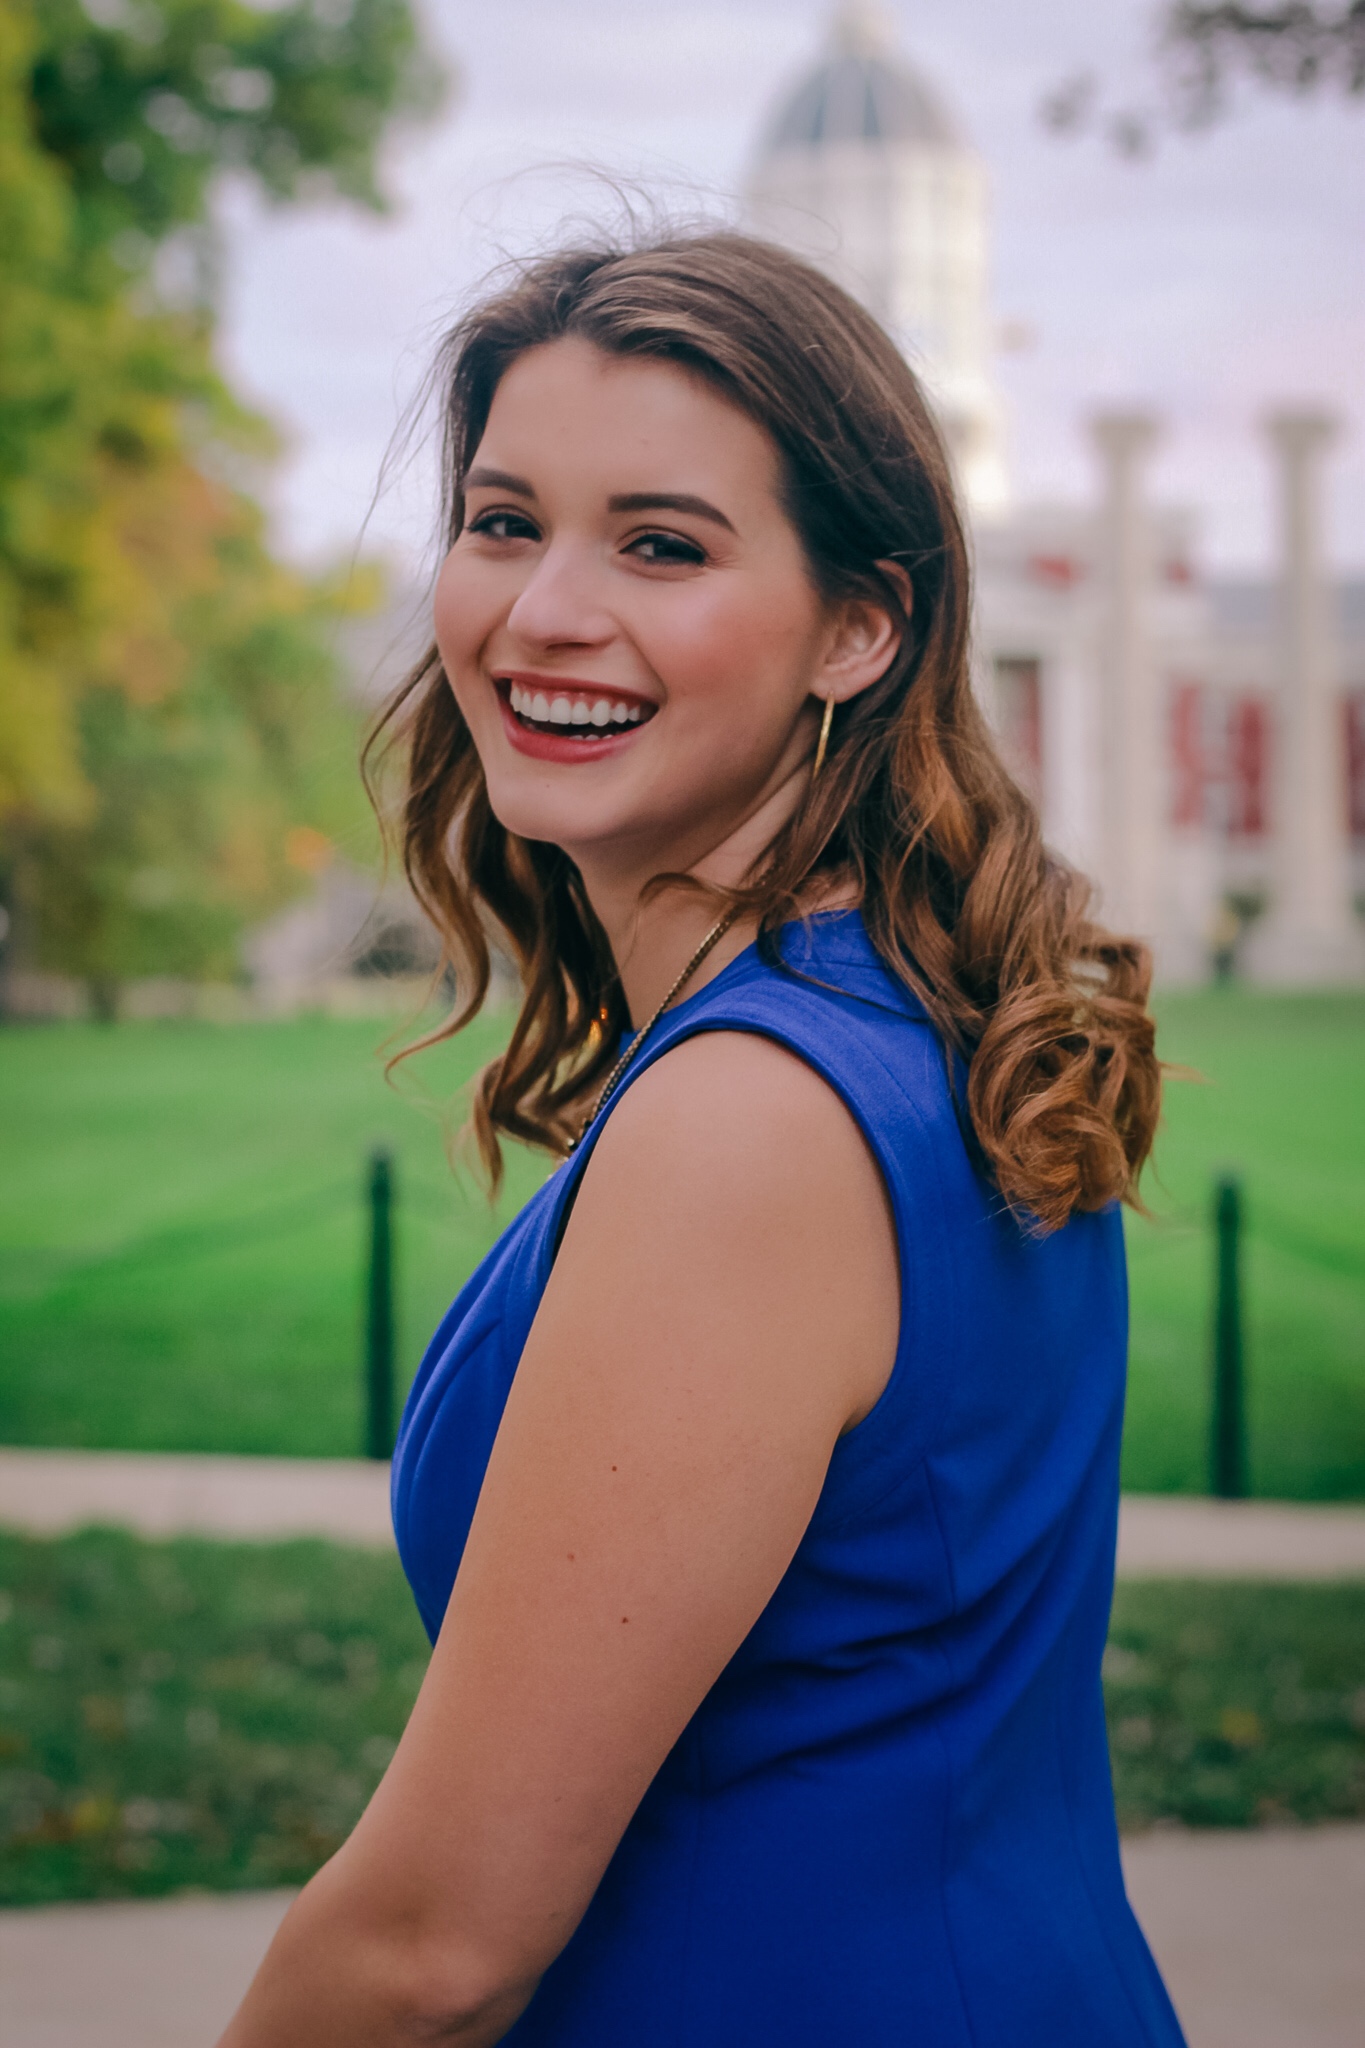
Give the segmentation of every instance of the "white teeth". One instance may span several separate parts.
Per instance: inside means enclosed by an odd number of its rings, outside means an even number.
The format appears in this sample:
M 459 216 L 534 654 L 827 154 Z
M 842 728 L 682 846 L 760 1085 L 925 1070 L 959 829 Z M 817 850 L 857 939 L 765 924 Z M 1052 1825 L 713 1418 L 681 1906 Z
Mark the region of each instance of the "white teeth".
M 604 698 L 590 700 L 559 695 L 551 698 L 542 692 L 536 692 L 515 683 L 508 682 L 508 701 L 513 713 L 536 723 L 601 729 L 611 726 L 621 727 L 642 722 L 645 706 Z

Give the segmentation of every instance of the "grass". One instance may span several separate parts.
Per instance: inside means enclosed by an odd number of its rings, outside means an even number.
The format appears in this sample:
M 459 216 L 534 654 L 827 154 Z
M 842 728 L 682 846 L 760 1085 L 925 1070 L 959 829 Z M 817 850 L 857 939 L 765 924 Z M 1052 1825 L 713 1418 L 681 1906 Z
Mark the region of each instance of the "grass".
M 395 1558 L 313 1543 L 267 1545 L 140 1541 L 125 1533 L 95 1530 L 55 1541 L 0 1536 L 0 1904 L 163 1893 L 190 1885 L 226 1890 L 303 1881 L 346 1837 L 388 1760 L 425 1670 L 427 1649 Z M 1105 1668 L 1117 1797 L 1122 1823 L 1137 1828 L 1162 1820 L 1224 1825 L 1365 1815 L 1365 1586 L 1272 1587 L 1137 1583 L 1119 1586 Z
M 394 1557 L 309 1542 L 264 1547 L 191 1540 L 145 1544 L 122 1532 L 96 1531 L 53 1542 L 0 1535 L 0 1578 L 7 1616 L 0 1626 L 0 1904 L 159 1893 L 193 1884 L 223 1890 L 302 1882 L 348 1835 L 391 1755 L 425 1671 L 428 1647 Z
M 1119 1824 L 1130 1831 L 1169 1819 L 1193 1826 L 1240 1826 L 1365 1817 L 1365 1584 L 1267 1585 L 1183 1581 L 1119 1583 L 1116 1593 L 1104 1674 Z
M 508 1195 L 497 1214 L 446 1169 L 437 1118 L 412 1091 L 450 1095 L 495 1048 L 506 1020 L 488 1019 L 392 1092 L 375 1057 L 381 1026 L 318 1019 L 232 1027 L 180 1024 L 6 1030 L 0 1048 L 0 1442 L 336 1455 L 358 1450 L 362 1159 L 382 1139 L 399 1157 L 400 1364 L 406 1377 L 448 1301 L 544 1168 L 525 1154 L 511 1157 Z M 1231 990 L 1168 998 L 1161 1004 L 1162 1050 L 1207 1075 L 1207 1085 L 1172 1083 L 1149 1221 L 1130 1220 L 1134 1349 L 1124 1479 L 1135 1489 L 1199 1491 L 1204 1487 L 1211 1254 L 1207 1222 L 1212 1175 L 1230 1165 L 1245 1171 L 1251 1467 L 1256 1492 L 1300 1498 L 1365 1498 L 1365 995 L 1281 996 Z
M 1243 1175 L 1247 1223 L 1245 1270 L 1249 1441 L 1252 1490 L 1261 1495 L 1308 1499 L 1365 1498 L 1365 994 L 1303 996 L 1214 989 L 1161 1003 L 1159 1044 L 1167 1061 L 1188 1063 L 1206 1078 L 1202 1084 L 1171 1082 L 1155 1178 L 1147 1193 L 1154 1220 L 1128 1219 L 1133 1337 L 1123 1479 L 1137 1491 L 1199 1491 L 1205 1487 L 1212 1259 L 1209 1219 L 1214 1175 L 1229 1168 Z
M 151 1450 L 212 1450 L 302 1455 L 350 1455 L 359 1452 L 364 1159 L 375 1142 L 394 1149 L 398 1192 L 398 1326 L 403 1386 L 449 1301 L 544 1171 L 528 1154 L 510 1158 L 507 1194 L 495 1213 L 467 1175 L 457 1180 L 446 1165 L 440 1121 L 422 1091 L 453 1093 L 498 1046 L 505 1022 L 481 1019 L 452 1054 L 434 1054 L 420 1076 L 404 1068 L 398 1093 L 383 1081 L 379 1024 L 314 1018 L 280 1024 L 67 1027 L 5 1031 L 0 1045 L 0 1307 L 0 1441 Z

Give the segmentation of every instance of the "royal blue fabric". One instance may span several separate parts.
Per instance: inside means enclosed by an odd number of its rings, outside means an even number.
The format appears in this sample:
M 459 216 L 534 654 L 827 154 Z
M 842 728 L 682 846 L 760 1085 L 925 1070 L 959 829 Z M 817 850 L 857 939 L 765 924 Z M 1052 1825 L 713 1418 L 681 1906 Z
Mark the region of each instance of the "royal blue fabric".
M 1046 1239 L 1019 1227 L 970 1160 L 939 1042 L 919 1005 L 884 971 L 856 912 L 820 915 L 781 934 L 788 971 L 748 950 L 659 1024 L 620 1093 L 687 1035 L 716 1029 L 760 1033 L 795 1051 L 842 1096 L 880 1164 L 894 1211 L 902 1273 L 902 1322 L 894 1371 L 875 1409 L 837 1443 L 812 1521 L 770 1603 L 666 1760 L 621 1841 L 582 1923 L 505 2040 L 521 2048 L 999 2048 L 1177 2048 L 1181 2031 L 1123 1891 L 1099 1676 L 1112 1588 L 1127 1324 L 1124 1248 L 1117 1210 L 1078 1217 Z M 430 1635 L 442 1620 L 504 1403 L 596 1131 L 530 1202 L 461 1293 L 432 1341 L 409 1398 L 393 1470 L 394 1519 L 403 1562 Z

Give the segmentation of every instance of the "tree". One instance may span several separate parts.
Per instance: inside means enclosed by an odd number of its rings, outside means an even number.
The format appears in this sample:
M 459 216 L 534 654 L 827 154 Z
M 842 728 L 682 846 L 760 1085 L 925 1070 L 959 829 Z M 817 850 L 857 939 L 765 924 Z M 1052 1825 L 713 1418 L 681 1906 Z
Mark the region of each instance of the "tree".
M 352 748 L 354 719 L 338 695 L 330 642 L 337 592 L 314 590 L 270 560 L 256 506 L 231 479 L 270 451 L 270 431 L 235 403 L 212 365 L 211 265 L 199 264 L 200 291 L 178 304 L 159 287 L 156 252 L 188 234 L 203 255 L 212 177 L 235 165 L 284 203 L 327 185 L 362 204 L 379 205 L 374 149 L 394 113 L 430 105 L 432 90 L 405 0 L 316 0 L 267 12 L 222 0 L 0 0 L 0 887 L 13 918 L 11 954 L 83 976 L 105 1009 L 126 974 L 227 972 L 237 930 L 289 890 L 288 833 L 345 831 L 353 779 L 334 772 Z
M 396 115 L 430 110 L 440 98 L 440 72 L 419 43 L 408 0 L 309 0 L 268 10 L 225 0 L 40 0 L 29 82 L 35 140 L 44 153 L 65 168 L 86 242 L 113 244 L 132 263 L 178 227 L 203 224 L 211 182 L 222 169 L 243 170 L 280 202 L 332 191 L 374 209 L 385 204 L 374 170 L 377 145 Z
M 1315 0 L 1284 0 L 1284 4 L 1256 7 L 1225 0 L 1174 0 L 1159 17 L 1155 42 L 1156 92 L 1144 103 L 1112 103 L 1094 73 L 1077 74 L 1046 95 L 1041 111 L 1044 124 L 1062 136 L 1096 130 L 1120 153 L 1134 158 L 1150 154 L 1163 128 L 1188 132 L 1207 127 L 1228 114 L 1239 82 L 1299 99 L 1333 93 L 1355 100 L 1365 99 L 1365 0 L 1335 6 L 1315 4 Z

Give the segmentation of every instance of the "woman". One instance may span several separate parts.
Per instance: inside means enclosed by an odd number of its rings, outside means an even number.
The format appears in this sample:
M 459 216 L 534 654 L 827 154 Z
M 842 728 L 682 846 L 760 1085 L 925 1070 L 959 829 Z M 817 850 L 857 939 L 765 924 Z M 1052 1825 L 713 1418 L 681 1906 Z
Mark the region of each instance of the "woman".
M 436 644 L 392 712 L 406 741 L 405 859 L 469 998 L 446 1032 L 472 1016 L 487 986 L 486 921 L 519 958 L 527 993 L 507 1051 L 480 1079 L 474 1126 L 492 1169 L 504 1133 L 566 1157 L 454 1303 L 411 1392 L 393 1477 L 399 1548 L 436 1649 L 409 1728 L 359 1828 L 291 1909 L 224 2048 L 514 2042 L 521 2048 L 1178 2044 L 1181 2033 L 1122 1891 L 1098 1672 L 1111 1592 L 1127 1314 L 1120 1214 L 1150 1147 L 1159 1099 L 1143 950 L 1088 921 L 1086 885 L 1041 847 L 1036 816 L 995 757 L 969 686 L 967 557 L 944 452 L 913 376 L 877 325 L 831 283 L 767 245 L 716 235 L 544 259 L 458 327 L 446 350 L 449 549 L 435 595 Z

